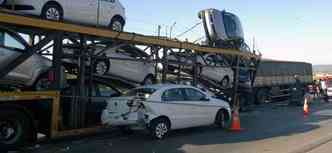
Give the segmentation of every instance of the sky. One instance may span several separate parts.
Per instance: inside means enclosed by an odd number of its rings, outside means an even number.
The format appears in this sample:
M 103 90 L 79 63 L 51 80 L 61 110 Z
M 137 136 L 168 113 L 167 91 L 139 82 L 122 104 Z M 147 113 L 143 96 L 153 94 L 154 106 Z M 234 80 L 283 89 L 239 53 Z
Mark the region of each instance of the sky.
M 270 0 L 246 0 L 170 0 L 121 0 L 126 9 L 127 23 L 125 29 L 126 31 L 150 35 L 157 35 L 158 24 L 162 27 L 161 31 L 162 35 L 169 35 L 171 26 L 176 22 L 172 31 L 173 38 L 199 22 L 198 11 L 209 8 L 215 8 L 221 10 L 225 10 L 234 13 L 240 17 L 244 31 L 246 41 L 251 47 L 253 43 L 253 39 L 255 39 L 255 45 L 263 55 L 264 58 L 283 60 L 291 60 L 309 62 L 315 64 L 332 64 L 332 1 L 328 0 L 280 0 L 276 1 Z M 190 40 L 196 40 L 204 36 L 201 24 L 193 30 L 178 38 L 182 40 L 186 38 Z

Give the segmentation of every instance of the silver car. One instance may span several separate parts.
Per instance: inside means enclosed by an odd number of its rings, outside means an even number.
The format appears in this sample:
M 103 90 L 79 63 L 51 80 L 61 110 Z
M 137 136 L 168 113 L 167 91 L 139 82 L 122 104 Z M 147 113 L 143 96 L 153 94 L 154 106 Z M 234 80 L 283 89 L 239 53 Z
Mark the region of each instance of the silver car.
M 34 54 L 10 72 L 4 77 L 0 79 L 0 84 L 5 85 L 12 85 L 28 87 L 32 87 L 32 85 L 36 89 L 40 88 L 43 82 L 47 79 L 47 73 L 52 64 L 52 62 L 47 58 L 37 54 Z M 10 63 L 17 59 L 18 57 L 26 52 L 29 47 L 28 43 L 18 34 L 9 30 L 0 27 L 0 69 L 6 68 Z
M 225 47 L 230 45 L 230 43 L 237 43 L 237 45 L 241 45 L 244 40 L 244 36 L 242 26 L 240 21 L 238 17 L 234 14 L 229 12 L 216 10 L 217 9 L 207 9 L 199 12 L 199 18 L 202 20 L 205 31 L 209 45 L 213 45 L 217 47 Z

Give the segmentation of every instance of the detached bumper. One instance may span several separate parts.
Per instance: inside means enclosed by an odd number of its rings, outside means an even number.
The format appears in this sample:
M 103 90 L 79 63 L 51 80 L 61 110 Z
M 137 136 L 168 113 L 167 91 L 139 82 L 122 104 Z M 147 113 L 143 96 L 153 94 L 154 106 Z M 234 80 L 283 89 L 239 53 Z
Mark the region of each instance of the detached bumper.
M 131 125 L 135 125 L 139 123 L 139 116 L 138 112 L 133 112 L 126 114 L 122 113 L 117 113 L 111 112 L 107 110 L 103 110 L 101 118 L 102 124 L 110 126 L 116 126 Z

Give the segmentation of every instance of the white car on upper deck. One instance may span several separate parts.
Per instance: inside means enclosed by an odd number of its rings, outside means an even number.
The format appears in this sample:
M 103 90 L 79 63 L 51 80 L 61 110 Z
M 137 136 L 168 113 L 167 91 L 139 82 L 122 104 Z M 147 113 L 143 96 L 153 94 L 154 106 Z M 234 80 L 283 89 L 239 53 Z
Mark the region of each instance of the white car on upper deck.
M 113 30 L 118 31 L 122 31 L 125 24 L 125 9 L 119 0 L 8 0 L 6 1 L 2 1 L 3 5 L 4 5 L 12 9 L 11 5 L 16 10 L 23 13 L 40 16 L 45 19 L 54 20 L 66 20 L 78 23 L 93 25 L 110 27 Z
M 223 128 L 227 126 L 231 118 L 231 109 L 228 103 L 222 100 L 217 99 L 204 92 L 199 89 L 192 86 L 167 84 L 158 84 L 156 85 L 151 85 L 139 87 L 131 90 L 122 97 L 112 98 L 108 100 L 108 104 L 102 115 L 101 119 L 103 124 L 111 126 L 128 126 L 132 128 L 137 127 L 148 129 L 154 138 L 161 139 L 165 137 L 168 134 L 169 130 L 179 129 L 206 125 L 215 124 Z

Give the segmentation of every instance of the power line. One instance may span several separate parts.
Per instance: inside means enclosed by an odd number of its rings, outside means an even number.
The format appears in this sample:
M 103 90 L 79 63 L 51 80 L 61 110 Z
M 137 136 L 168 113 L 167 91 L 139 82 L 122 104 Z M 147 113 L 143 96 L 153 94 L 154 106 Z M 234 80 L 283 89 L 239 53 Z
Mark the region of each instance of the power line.
M 202 24 L 202 22 L 198 22 L 200 23 L 197 23 L 193 26 L 191 27 L 187 30 L 177 35 L 176 38 L 179 37 L 180 37 L 191 31 L 195 28 L 201 24 Z

